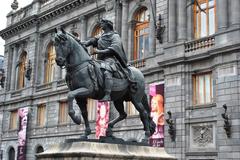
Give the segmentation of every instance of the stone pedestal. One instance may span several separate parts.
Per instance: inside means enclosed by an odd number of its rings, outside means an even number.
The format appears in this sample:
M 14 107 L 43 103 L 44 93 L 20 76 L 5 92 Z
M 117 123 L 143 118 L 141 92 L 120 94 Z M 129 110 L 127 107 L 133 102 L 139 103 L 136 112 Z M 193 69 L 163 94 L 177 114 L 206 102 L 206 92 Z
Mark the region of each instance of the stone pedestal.
M 67 143 L 57 144 L 50 147 L 49 149 L 42 153 L 37 155 L 37 160 L 126 160 L 130 159 L 139 160 L 175 160 L 177 159 L 169 155 L 165 152 L 164 148 L 160 148 L 144 146 L 129 145 L 121 144 L 97 143 L 99 142 L 69 142 Z

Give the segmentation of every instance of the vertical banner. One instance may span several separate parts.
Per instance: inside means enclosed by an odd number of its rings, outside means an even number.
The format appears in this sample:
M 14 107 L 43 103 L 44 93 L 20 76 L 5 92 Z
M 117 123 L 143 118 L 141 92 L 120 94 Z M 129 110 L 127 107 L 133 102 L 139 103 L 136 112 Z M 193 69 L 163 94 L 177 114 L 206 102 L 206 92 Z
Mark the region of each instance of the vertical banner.
M 97 111 L 96 128 L 96 138 L 98 139 L 102 136 L 106 136 L 106 130 L 108 126 L 109 118 L 109 114 L 110 106 L 109 102 L 98 102 L 97 105 Z
M 154 133 L 150 138 L 150 145 L 156 147 L 164 147 L 164 83 L 162 82 L 163 83 L 158 83 L 150 84 L 149 89 L 150 102 L 151 112 L 151 116 L 156 125 L 156 128 Z
M 26 160 L 26 134 L 27 130 L 28 116 L 28 107 L 26 107 L 18 109 L 19 122 L 18 139 L 18 145 L 17 160 Z

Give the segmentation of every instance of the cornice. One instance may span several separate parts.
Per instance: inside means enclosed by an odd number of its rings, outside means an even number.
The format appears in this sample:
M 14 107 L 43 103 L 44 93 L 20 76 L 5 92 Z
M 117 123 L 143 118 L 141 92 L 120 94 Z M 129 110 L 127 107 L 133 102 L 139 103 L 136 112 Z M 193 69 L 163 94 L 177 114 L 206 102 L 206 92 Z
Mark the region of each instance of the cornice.
M 68 93 L 68 89 L 66 87 L 65 89 L 52 91 L 42 94 L 35 93 L 30 95 L 24 96 L 26 97 L 21 97 L 13 99 L 8 99 L 5 101 L 0 103 L 0 107 L 2 106 L 14 104 L 19 103 L 25 101 L 33 101 L 37 99 L 47 97 L 54 96 L 60 94 Z
M 0 36 L 4 39 L 6 39 L 30 27 L 36 25 L 36 24 L 38 21 L 37 15 L 33 15 L 29 17 L 28 17 L 22 21 L 18 22 L 13 25 L 6 28 L 0 31 Z
M 7 39 L 23 31 L 28 28 L 36 25 L 40 25 L 47 22 L 52 19 L 69 12 L 70 11 L 81 6 L 95 2 L 92 0 L 84 0 L 86 1 L 80 0 L 74 0 L 70 1 L 67 1 L 55 6 L 54 7 L 47 10 L 36 15 L 33 15 L 24 19 L 23 20 L 12 25 L 0 31 L 0 35 L 3 39 Z

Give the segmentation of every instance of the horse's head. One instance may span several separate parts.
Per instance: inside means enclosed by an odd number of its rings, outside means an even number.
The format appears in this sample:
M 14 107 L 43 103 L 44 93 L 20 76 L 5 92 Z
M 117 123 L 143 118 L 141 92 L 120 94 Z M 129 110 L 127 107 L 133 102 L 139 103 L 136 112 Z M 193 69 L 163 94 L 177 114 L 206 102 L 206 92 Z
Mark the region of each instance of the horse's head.
M 56 60 L 57 65 L 61 67 L 66 65 L 67 58 L 71 51 L 71 41 L 69 41 L 67 33 L 61 28 L 60 30 L 56 29 L 55 28 L 55 32 L 54 39 L 53 40 L 56 52 L 56 57 L 55 62 Z
M 54 38 L 53 40 L 56 52 L 56 59 L 55 59 L 58 66 L 62 67 L 64 66 L 68 67 L 78 65 L 85 61 L 87 61 L 91 59 L 91 58 L 86 49 L 86 48 L 79 43 L 76 37 L 71 34 L 66 32 L 61 28 L 59 31 L 59 29 L 55 29 L 55 33 Z

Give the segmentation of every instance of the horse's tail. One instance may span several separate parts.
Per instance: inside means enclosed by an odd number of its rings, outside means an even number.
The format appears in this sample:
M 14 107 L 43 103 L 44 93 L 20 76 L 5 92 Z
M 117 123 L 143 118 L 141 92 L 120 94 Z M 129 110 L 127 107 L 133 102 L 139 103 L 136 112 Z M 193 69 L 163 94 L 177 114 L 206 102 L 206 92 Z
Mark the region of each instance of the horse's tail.
M 147 111 L 149 123 L 150 127 L 149 125 L 151 136 L 155 131 L 156 125 L 152 119 L 150 115 L 150 111 L 151 112 L 147 97 L 146 93 L 145 92 L 142 99 L 142 103 L 146 111 Z

